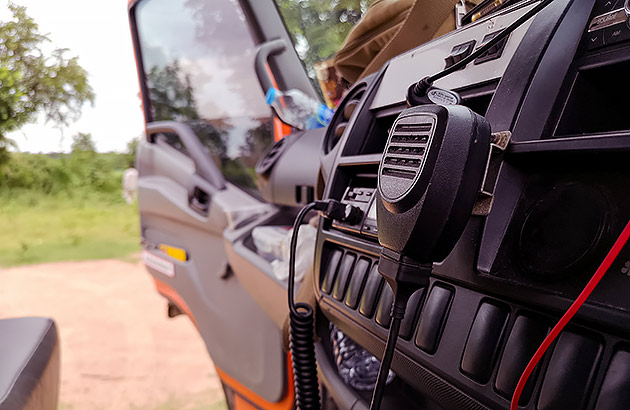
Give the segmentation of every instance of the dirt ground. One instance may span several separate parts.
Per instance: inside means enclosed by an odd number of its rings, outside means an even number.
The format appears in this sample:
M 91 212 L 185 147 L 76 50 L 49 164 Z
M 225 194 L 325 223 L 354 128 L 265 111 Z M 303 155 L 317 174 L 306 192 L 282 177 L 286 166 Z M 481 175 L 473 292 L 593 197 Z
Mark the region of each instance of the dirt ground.
M 29 316 L 46 316 L 54 318 L 58 326 L 61 341 L 62 371 L 60 409 L 67 410 L 126 409 L 224 409 L 222 390 L 213 366 L 202 341 L 191 322 L 184 315 L 173 319 L 166 318 L 166 301 L 155 292 L 153 284 L 141 263 L 132 263 L 115 260 L 54 263 L 5 269 L 0 267 L 0 317 Z

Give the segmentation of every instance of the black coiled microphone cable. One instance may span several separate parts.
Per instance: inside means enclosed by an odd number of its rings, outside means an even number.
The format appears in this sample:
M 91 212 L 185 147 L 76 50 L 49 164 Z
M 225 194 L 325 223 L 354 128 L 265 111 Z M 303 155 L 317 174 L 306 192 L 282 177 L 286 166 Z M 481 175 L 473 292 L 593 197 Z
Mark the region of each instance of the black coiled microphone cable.
M 288 287 L 288 297 L 290 328 L 290 348 L 292 359 L 294 378 L 295 404 L 296 410 L 317 410 L 321 409 L 321 403 L 314 346 L 314 310 L 308 303 L 294 303 L 295 261 L 298 235 L 299 229 L 306 215 L 312 210 L 321 211 L 324 216 L 331 219 L 353 223 L 359 223 L 364 213 L 359 208 L 333 200 L 323 200 L 310 203 L 300 210 L 294 222 L 290 245 Z
M 321 406 L 314 346 L 314 314 L 313 309 L 308 303 L 294 303 L 295 257 L 299 229 L 306 214 L 315 207 L 315 202 L 307 205 L 300 211 L 295 220 L 291 239 L 288 284 L 288 295 L 290 326 L 290 349 L 292 357 L 296 410 L 319 410 Z

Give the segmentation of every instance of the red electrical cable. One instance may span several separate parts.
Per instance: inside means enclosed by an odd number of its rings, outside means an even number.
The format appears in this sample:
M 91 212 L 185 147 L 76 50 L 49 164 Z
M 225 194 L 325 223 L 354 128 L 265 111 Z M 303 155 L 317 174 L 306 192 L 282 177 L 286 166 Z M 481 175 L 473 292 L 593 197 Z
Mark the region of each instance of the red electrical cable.
M 548 348 L 590 295 L 614 261 L 630 237 L 630 221 L 628 223 L 614 244 L 593 276 L 580 294 L 554 327 L 541 344 L 523 372 L 520 378 L 512 398 L 510 410 L 518 410 L 518 402 L 525 385 L 529 377 L 540 360 Z

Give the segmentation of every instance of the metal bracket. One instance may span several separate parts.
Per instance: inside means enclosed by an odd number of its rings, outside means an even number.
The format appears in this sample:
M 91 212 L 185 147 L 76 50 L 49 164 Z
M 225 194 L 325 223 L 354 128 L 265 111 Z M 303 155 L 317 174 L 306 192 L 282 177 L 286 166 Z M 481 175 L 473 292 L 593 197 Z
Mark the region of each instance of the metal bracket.
M 467 8 L 465 2 L 465 0 L 460 0 L 455 6 L 455 25 L 456 29 L 458 29 L 462 27 L 462 20 L 464 16 L 465 16 L 467 12 Z
M 511 131 L 500 131 L 492 134 L 489 156 L 477 201 L 474 205 L 472 215 L 481 216 L 485 216 L 489 214 L 492 207 L 494 191 L 499 173 L 503 162 L 503 157 L 508 146 L 512 135 Z

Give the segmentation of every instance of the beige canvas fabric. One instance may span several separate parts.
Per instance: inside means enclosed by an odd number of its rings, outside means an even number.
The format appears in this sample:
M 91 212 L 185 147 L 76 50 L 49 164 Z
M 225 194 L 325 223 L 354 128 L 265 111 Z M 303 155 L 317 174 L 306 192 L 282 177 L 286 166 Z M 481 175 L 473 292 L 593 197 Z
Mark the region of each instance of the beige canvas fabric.
M 449 32 L 455 29 L 455 6 L 458 0 L 379 0 L 372 4 L 360 22 L 352 29 L 342 47 L 334 58 L 334 64 L 339 74 L 351 84 L 364 77 L 379 70 L 385 62 L 402 53 Z M 471 5 L 477 4 L 480 0 L 468 0 L 467 3 Z

